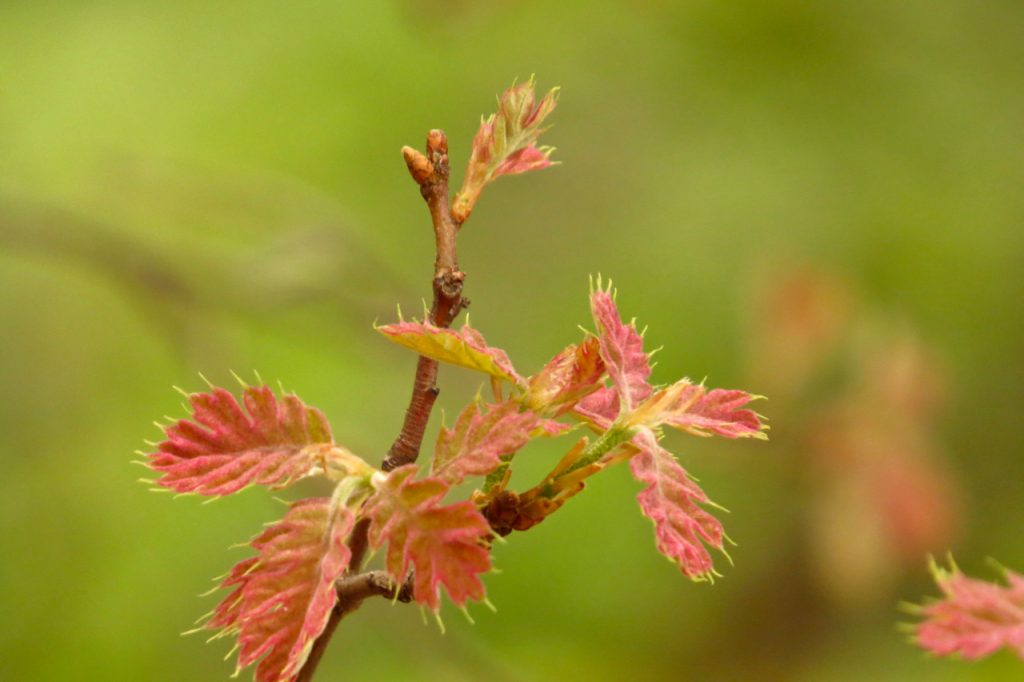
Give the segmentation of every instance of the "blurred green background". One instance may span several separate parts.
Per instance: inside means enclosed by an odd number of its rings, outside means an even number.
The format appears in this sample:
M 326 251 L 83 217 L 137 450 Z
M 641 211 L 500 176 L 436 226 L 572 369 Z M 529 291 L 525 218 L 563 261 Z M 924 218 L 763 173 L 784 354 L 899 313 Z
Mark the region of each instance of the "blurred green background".
M 475 626 L 448 607 L 444 637 L 412 608 L 374 601 L 341 625 L 318 680 L 730 680 L 1020 680 L 1024 663 L 1004 653 L 976 664 L 930 659 L 905 642 L 898 603 L 934 593 L 924 557 L 951 549 L 967 572 L 990 577 L 986 556 L 1024 570 L 1024 462 L 1019 412 L 1024 382 L 1024 190 L 1024 5 L 1014 0 L 911 2 L 494 2 L 93 2 L 5 2 L 0 9 L 0 419 L 2 430 L 0 680 L 221 680 L 232 671 L 226 645 L 178 635 L 216 601 L 196 596 L 245 552 L 225 547 L 245 540 L 284 509 L 258 489 L 212 505 L 148 493 L 130 453 L 159 436 L 153 419 L 183 414 L 173 384 L 191 390 L 256 370 L 326 411 L 339 441 L 376 462 L 398 431 L 415 359 L 373 333 L 371 323 L 393 320 L 395 303 L 414 313 L 429 294 L 433 244 L 427 214 L 397 150 L 420 145 L 429 127 L 445 127 L 458 180 L 479 118 L 515 76 L 564 87 L 548 138 L 562 166 L 490 186 L 459 239 L 474 324 L 527 374 L 576 337 L 587 320 L 587 277 L 598 272 L 615 279 L 623 312 L 647 326 L 659 383 L 685 375 L 770 396 L 758 409 L 773 420 L 770 444 L 669 437 L 668 444 L 718 503 L 735 548 L 716 585 L 691 584 L 658 555 L 626 467 L 606 473 L 550 520 L 498 547 L 487 586 L 498 613 L 474 607 Z M 479 377 L 443 367 L 440 404 L 450 418 L 477 389 Z M 514 483 L 526 487 L 560 456 L 564 442 L 525 450 Z M 289 499 L 321 491 L 310 484 L 283 494 Z

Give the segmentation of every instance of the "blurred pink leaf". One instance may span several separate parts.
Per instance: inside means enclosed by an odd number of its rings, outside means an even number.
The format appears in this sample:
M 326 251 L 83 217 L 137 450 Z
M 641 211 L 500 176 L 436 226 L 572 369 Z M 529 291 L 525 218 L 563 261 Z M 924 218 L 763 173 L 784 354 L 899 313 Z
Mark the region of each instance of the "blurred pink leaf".
M 958 654 L 968 660 L 983 658 L 1004 647 L 1024 660 L 1024 575 L 1006 570 L 1006 587 L 965 576 L 953 565 L 949 571 L 932 562 L 931 568 L 936 581 L 943 594 L 941 599 L 919 608 L 924 620 L 916 626 L 916 641 L 921 648 L 940 656 Z
M 410 570 L 414 570 L 413 599 L 437 612 L 440 606 L 440 587 L 444 586 L 453 602 L 461 607 L 470 599 L 484 599 L 485 591 L 479 576 L 491 569 L 489 552 L 483 541 L 492 533 L 488 522 L 470 501 L 446 505 L 440 503 L 450 486 L 436 476 L 413 481 L 417 468 L 414 464 L 394 469 L 363 508 L 363 515 L 370 520 L 369 537 L 372 547 L 377 548 L 387 543 L 386 568 L 397 583 L 403 583 Z
M 321 468 L 335 452 L 328 422 L 320 411 L 307 406 L 293 394 L 277 399 L 267 386 L 245 387 L 243 394 L 244 409 L 230 392 L 221 388 L 212 388 L 209 393 L 193 393 L 188 396 L 193 415 L 164 428 L 167 437 L 149 457 L 148 466 L 163 475 L 155 482 L 180 493 L 188 492 L 214 496 L 227 495 L 254 484 L 281 488 Z
M 483 120 L 473 141 L 471 154 L 462 185 L 453 202 L 452 213 L 456 222 L 461 223 L 468 218 L 484 187 L 502 175 L 512 175 L 545 168 L 553 164 L 549 158 L 554 148 L 537 146 L 538 138 L 547 129 L 541 125 L 557 104 L 557 88 L 552 89 L 538 102 L 535 95 L 533 77 L 528 82 L 511 86 L 498 99 L 498 112 Z
M 301 669 L 316 638 L 320 635 L 337 600 L 335 581 L 348 569 L 351 553 L 345 542 L 354 525 L 354 514 L 346 507 L 333 507 L 329 498 L 313 498 L 294 503 L 281 521 L 269 527 L 250 543 L 259 554 L 236 565 L 222 583 L 221 588 L 235 588 L 215 609 L 205 628 L 222 630 L 217 636 L 237 636 L 239 670 L 258 661 L 255 676 L 256 682 L 292 682 Z
M 501 464 L 501 457 L 516 452 L 526 444 L 540 424 L 537 415 L 531 412 L 520 412 L 518 402 L 512 400 L 496 405 L 490 405 L 486 412 L 482 411 L 480 402 L 472 401 L 462 412 L 451 429 L 442 427 L 436 444 L 432 469 L 432 475 L 452 485 L 459 483 L 468 476 L 479 476 L 489 474 Z
M 503 350 L 488 346 L 481 334 L 467 324 L 457 331 L 445 328 L 440 328 L 427 322 L 400 322 L 377 327 L 377 330 L 390 340 L 423 355 L 439 361 L 483 372 L 497 378 L 516 383 L 523 381 L 513 367 L 508 355 Z

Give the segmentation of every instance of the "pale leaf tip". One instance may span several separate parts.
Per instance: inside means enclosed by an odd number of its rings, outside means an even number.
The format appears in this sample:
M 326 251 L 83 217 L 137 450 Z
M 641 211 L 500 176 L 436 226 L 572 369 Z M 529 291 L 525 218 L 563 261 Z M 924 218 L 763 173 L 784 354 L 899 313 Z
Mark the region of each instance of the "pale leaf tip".
M 446 634 L 446 629 L 442 618 L 439 610 L 434 610 L 433 615 L 437 624 L 442 635 Z
M 231 375 L 243 390 L 250 388 L 248 384 L 233 370 L 229 369 L 229 372 Z
M 921 605 L 902 600 L 897 605 L 898 610 L 909 615 L 918 616 L 922 614 L 924 610 Z M 911 627 L 915 627 L 912 624 Z

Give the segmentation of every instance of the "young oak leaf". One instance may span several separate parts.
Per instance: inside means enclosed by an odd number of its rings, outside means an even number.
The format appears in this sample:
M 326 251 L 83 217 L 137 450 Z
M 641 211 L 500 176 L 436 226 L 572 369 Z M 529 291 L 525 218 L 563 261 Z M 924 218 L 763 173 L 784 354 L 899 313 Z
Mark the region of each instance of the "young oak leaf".
M 601 431 L 607 431 L 620 413 L 620 401 L 616 389 L 606 386 L 602 386 L 579 401 L 572 409 L 574 415 L 583 419 Z
M 533 77 L 528 82 L 510 87 L 498 99 L 498 112 L 483 120 L 474 140 L 462 187 L 456 195 L 452 205 L 452 216 L 458 224 L 467 220 L 484 187 L 502 175 L 514 175 L 551 166 L 550 155 L 555 150 L 551 147 L 537 147 L 538 138 L 547 128 L 542 127 L 544 120 L 556 108 L 558 88 L 553 88 L 537 103 Z
M 730 389 L 713 389 L 708 391 L 702 385 L 693 399 L 680 409 L 667 421 L 668 425 L 695 435 L 705 436 L 714 434 L 729 438 L 738 438 L 751 437 L 766 440 L 765 430 L 767 426 L 762 422 L 762 417 L 752 410 L 742 408 L 750 402 L 761 397 L 740 390 Z
M 740 408 L 758 397 L 739 390 L 714 389 L 709 391 L 703 386 L 684 379 L 654 393 L 624 418 L 623 423 L 627 428 L 641 426 L 652 428 L 665 424 L 698 436 L 720 435 L 729 438 L 754 437 L 762 439 L 766 438 L 760 416 L 751 410 Z
M 490 570 L 490 556 L 483 542 L 491 533 L 489 524 L 472 503 L 467 501 L 442 506 L 441 501 L 450 485 L 435 476 L 413 481 L 417 466 L 408 464 L 392 471 L 365 504 L 362 515 L 370 520 L 369 535 L 370 545 L 377 549 L 387 542 L 386 568 L 396 583 L 403 583 L 410 570 L 414 570 L 413 599 L 437 612 L 440 606 L 440 586 L 444 587 L 455 604 L 461 606 L 471 599 L 480 601 L 486 594 L 479 575 Z
M 591 296 L 591 310 L 597 330 L 598 347 L 617 399 L 612 401 L 607 394 L 602 396 L 594 395 L 580 407 L 585 411 L 596 406 L 601 406 L 605 412 L 596 414 L 613 421 L 620 411 L 630 411 L 653 392 L 649 381 L 651 370 L 649 357 L 643 350 L 643 339 L 632 322 L 628 324 L 623 323 L 610 291 L 600 288 L 600 284 Z M 614 415 L 608 412 L 615 409 Z
M 736 390 L 714 389 L 709 391 L 702 385 L 694 384 L 684 379 L 656 392 L 649 383 L 651 368 L 648 355 L 643 352 L 643 340 L 633 324 L 623 324 L 611 293 L 599 287 L 591 296 L 592 313 L 599 333 L 597 338 L 601 354 L 612 383 L 612 387 L 602 387 L 583 398 L 575 408 L 575 413 L 604 431 L 620 416 L 625 427 L 646 426 L 651 428 L 665 424 L 692 434 L 705 436 L 715 434 L 730 438 L 749 437 L 764 438 L 765 426 L 756 412 L 742 407 L 759 396 Z
M 238 563 L 219 586 L 234 589 L 217 607 L 203 627 L 222 631 L 217 636 L 237 636 L 238 670 L 258 661 L 255 674 L 256 682 L 293 682 L 308 657 L 312 644 L 322 632 L 337 600 L 335 582 L 348 567 L 352 555 L 346 543 L 355 523 L 354 513 L 346 507 L 333 504 L 329 498 L 313 498 L 294 503 L 281 521 L 269 527 L 250 543 L 259 555 Z
M 227 390 L 214 387 L 207 393 L 193 393 L 188 395 L 192 416 L 165 427 L 166 438 L 149 457 L 148 466 L 162 475 L 155 483 L 178 492 L 217 496 L 227 495 L 254 484 L 281 488 L 307 475 L 330 467 L 332 459 L 356 460 L 355 456 L 334 446 L 328 421 L 319 410 L 307 406 L 295 395 L 286 395 L 278 399 L 268 386 L 245 387 L 242 398 L 244 406 Z
M 534 376 L 529 378 L 524 403 L 529 409 L 541 414 L 561 414 L 569 410 L 588 395 L 601 388 L 601 381 L 605 374 L 605 366 L 599 350 L 599 341 L 594 337 L 588 337 L 578 345 L 570 345 L 558 354 Z
M 924 620 L 915 627 L 915 639 L 918 646 L 936 655 L 943 656 L 958 654 L 966 660 L 975 660 L 990 655 L 1004 647 L 1024 660 L 1024 575 L 1009 570 L 1005 571 L 1006 587 L 965 576 L 954 564 L 948 571 L 931 561 L 931 570 L 943 595 L 941 599 L 917 608 Z
M 472 401 L 462 412 L 451 429 L 442 427 L 437 440 L 432 467 L 432 476 L 439 478 L 450 485 L 458 484 L 468 476 L 480 476 L 489 474 L 501 464 L 501 458 L 516 452 L 527 443 L 541 425 L 539 416 L 529 411 L 521 412 L 518 402 L 510 400 L 496 405 L 491 405 L 485 413 L 478 401 Z
M 524 381 L 515 370 L 508 356 L 503 350 L 489 346 L 479 332 L 465 323 L 459 331 L 438 327 L 428 322 L 400 322 L 377 327 L 378 331 L 391 341 L 432 359 L 483 372 L 497 378 L 520 384 Z
M 683 574 L 693 580 L 708 580 L 714 576 L 713 561 L 706 545 L 724 552 L 724 531 L 720 522 L 699 505 L 710 503 L 705 493 L 688 475 L 672 454 L 661 447 L 651 429 L 642 428 L 630 443 L 640 450 L 630 461 L 632 473 L 637 480 L 648 485 L 637 496 L 643 514 L 654 522 L 658 551 L 678 565 Z

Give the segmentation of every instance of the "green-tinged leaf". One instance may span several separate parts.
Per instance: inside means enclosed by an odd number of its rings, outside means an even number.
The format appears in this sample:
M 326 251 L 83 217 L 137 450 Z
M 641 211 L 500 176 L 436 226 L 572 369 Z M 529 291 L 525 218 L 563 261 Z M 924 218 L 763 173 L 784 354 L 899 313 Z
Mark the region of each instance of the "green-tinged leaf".
M 557 106 L 558 88 L 552 89 L 537 102 L 532 77 L 528 82 L 511 86 L 498 99 L 498 111 L 482 121 L 474 140 L 463 183 L 452 204 L 452 215 L 458 223 L 464 222 L 469 216 L 484 187 L 502 175 L 518 174 L 551 166 L 550 156 L 554 148 L 537 146 L 538 137 L 548 128 L 543 127 L 544 120 Z
M 601 381 L 605 374 L 605 367 L 599 351 L 599 341 L 594 337 L 589 337 L 578 345 L 570 345 L 553 358 L 546 366 L 528 380 L 524 404 L 530 409 L 541 414 L 560 414 L 571 409 L 581 400 L 601 387 Z
M 503 350 L 489 346 L 480 334 L 466 323 L 459 331 L 437 327 L 427 322 L 401 322 L 377 327 L 377 330 L 390 340 L 423 355 L 439 361 L 483 372 L 497 378 L 519 384 L 523 381 L 513 367 L 507 355 Z
M 765 426 L 757 413 L 742 407 L 757 397 L 743 391 L 718 389 L 708 390 L 704 387 L 684 379 L 656 392 L 630 413 L 622 417 L 622 423 L 627 427 L 645 426 L 652 428 L 665 424 L 696 435 L 707 436 L 715 434 L 729 438 L 753 437 L 765 439 Z

